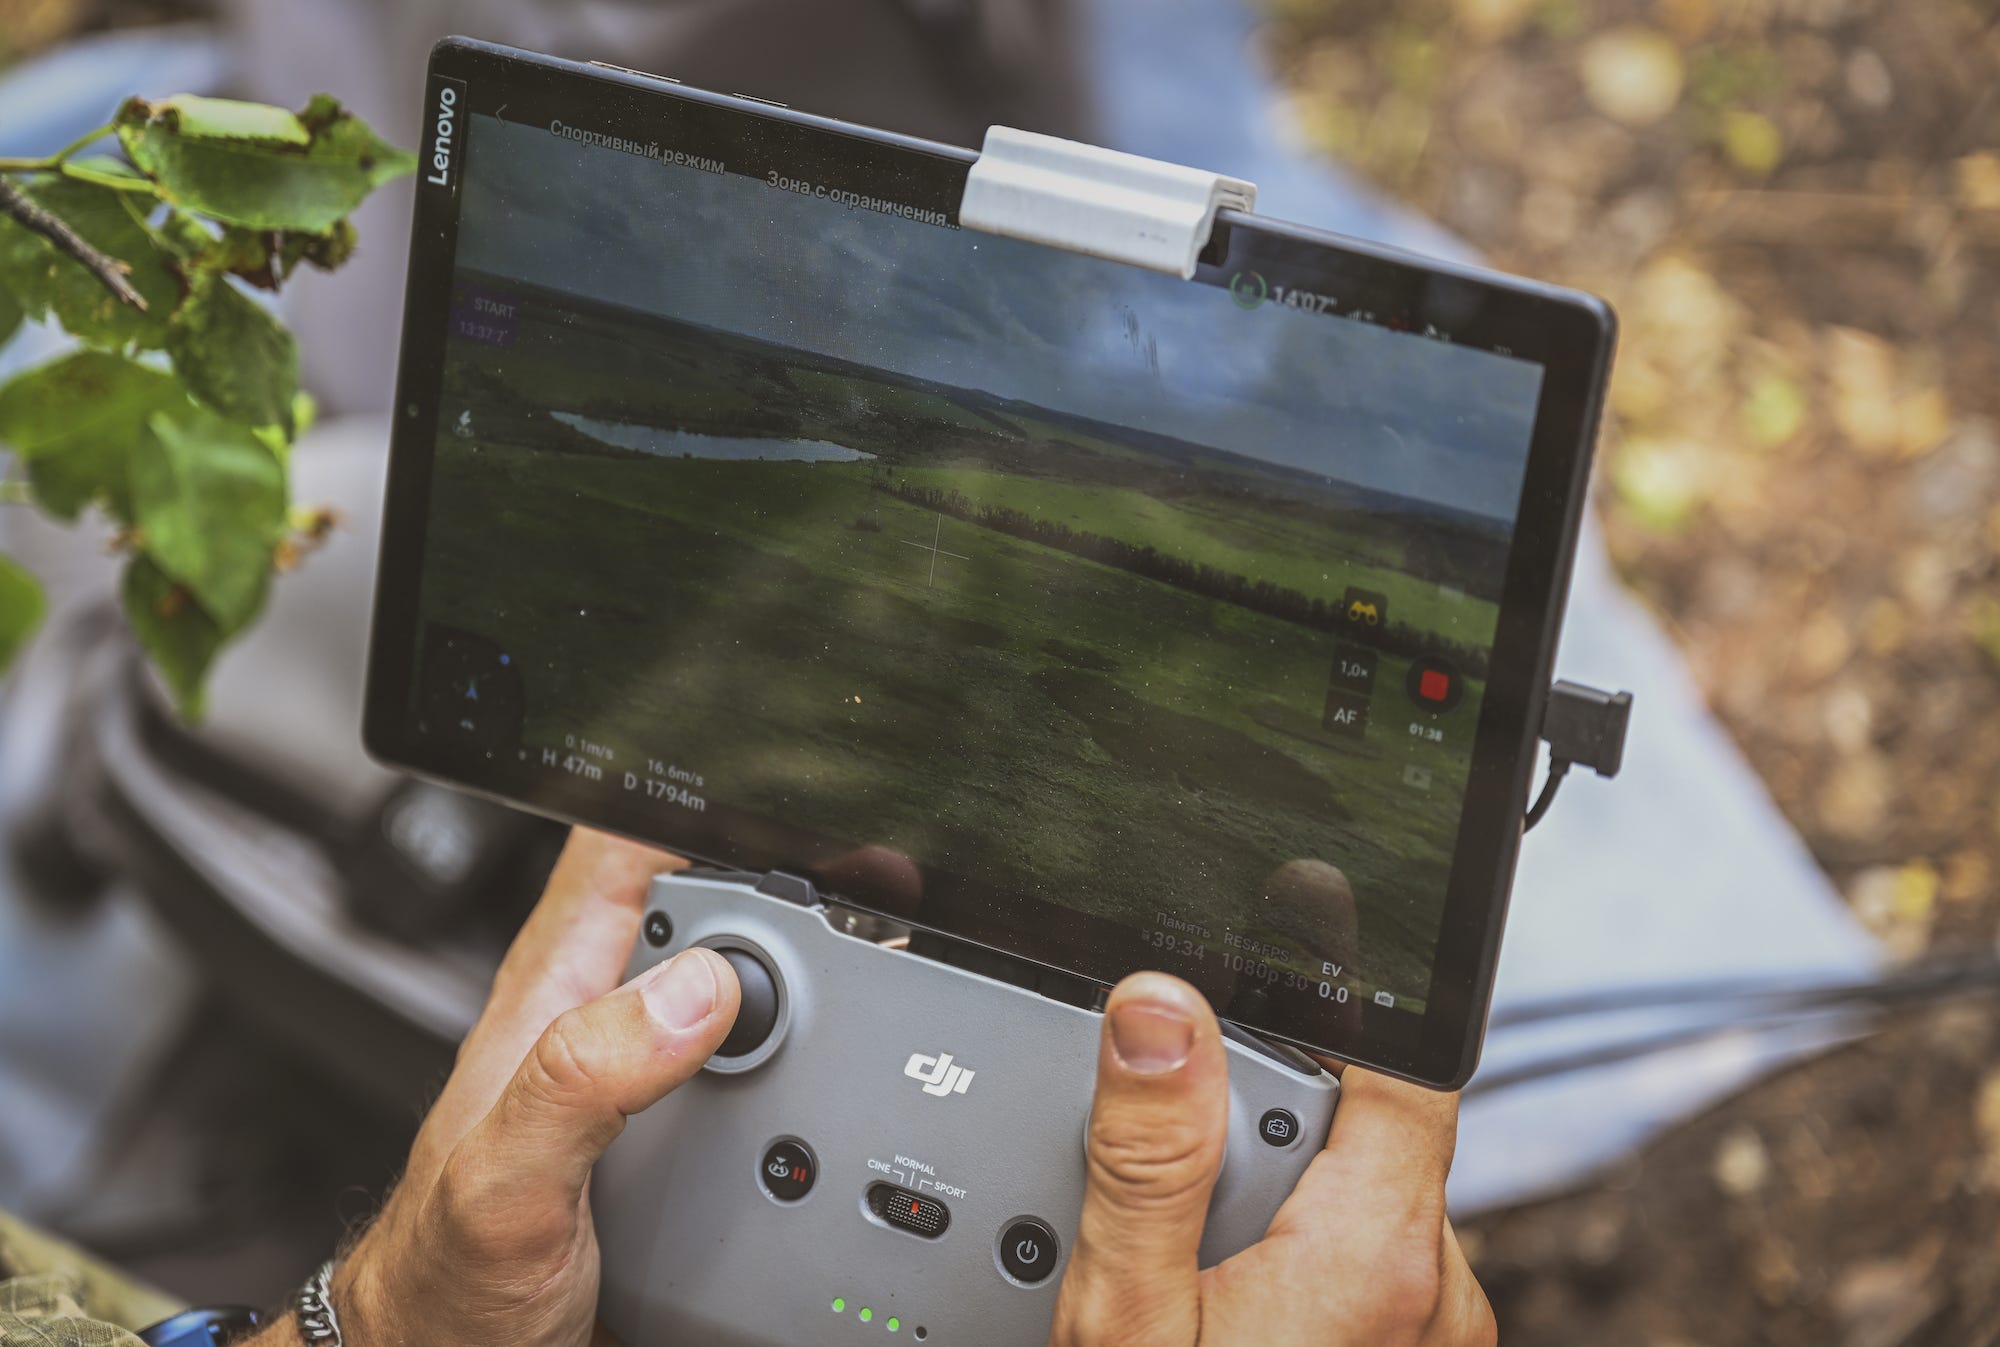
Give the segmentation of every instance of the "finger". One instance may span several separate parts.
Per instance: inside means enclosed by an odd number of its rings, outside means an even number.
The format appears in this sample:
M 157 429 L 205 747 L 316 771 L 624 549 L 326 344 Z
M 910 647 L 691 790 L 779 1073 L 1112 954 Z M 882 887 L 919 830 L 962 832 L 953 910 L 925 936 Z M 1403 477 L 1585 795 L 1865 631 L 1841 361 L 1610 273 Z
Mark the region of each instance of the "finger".
M 865 904 L 886 915 L 914 916 L 920 907 L 923 889 L 922 872 L 913 859 L 898 851 L 880 844 L 869 844 L 834 859 L 819 871 L 824 887 L 833 892 Z
M 453 1150 L 438 1184 L 450 1209 L 464 1221 L 500 1222 L 518 1232 L 566 1230 L 575 1222 L 590 1169 L 632 1116 L 689 1079 L 708 1059 L 732 1025 L 740 999 L 736 979 L 725 959 L 699 946 L 649 970 L 608 995 L 560 1015 L 533 1044 L 492 1109 Z
M 428 1179 L 469 1129 L 490 1110 L 538 1036 L 560 1015 L 616 988 L 630 956 L 649 883 L 656 874 L 686 867 L 685 859 L 591 830 L 573 830 L 541 897 L 503 961 L 482 1014 L 462 1044 L 451 1077 L 427 1116 L 412 1153 L 409 1174 Z
M 1072 1347 L 1111 1341 L 1145 1342 L 1151 1347 L 1194 1342 L 1199 1323 L 1198 1250 L 1209 1200 L 1221 1162 L 1228 1105 L 1227 1068 L 1218 1025 L 1205 1000 L 1187 983 L 1160 973 L 1140 973 L 1119 984 L 1107 1003 L 1087 1149 L 1086 1187 L 1078 1240 L 1058 1299 L 1053 1342 Z
M 1427 1088 L 1377 1072 L 1354 1068 L 1345 1072 L 1340 1103 L 1326 1149 L 1361 1161 L 1392 1155 L 1405 1162 L 1415 1177 L 1441 1185 L 1448 1174 L 1455 1149 L 1460 1095 Z
M 478 1109 L 483 1113 L 534 1040 L 558 1014 L 605 994 L 617 985 L 629 960 L 650 882 L 657 874 L 686 867 L 685 859 L 602 833 L 577 828 L 572 832 L 541 897 L 506 954 L 478 1026 L 460 1058 L 460 1071 L 485 1069 L 492 1089 Z
M 1340 868 L 1323 860 L 1297 859 L 1280 866 L 1267 878 L 1264 888 L 1266 906 L 1275 924 L 1287 929 L 1307 932 L 1328 976 L 1337 982 L 1349 976 L 1360 961 L 1360 924 L 1358 907 L 1350 880 Z M 1363 1007 L 1358 996 L 1327 1008 L 1329 1040 L 1344 1045 L 1359 1035 Z
M 1444 1283 L 1433 1333 L 1426 1341 L 1458 1347 L 1495 1347 L 1498 1339 L 1497 1324 L 1488 1297 L 1472 1271 L 1452 1226 L 1447 1222 L 1445 1228 L 1445 1258 Z
M 1280 1209 L 1264 1242 L 1242 1257 L 1260 1268 L 1281 1268 L 1306 1321 L 1338 1319 L 1355 1342 L 1401 1341 L 1459 1347 L 1491 1341 L 1491 1315 L 1449 1228 L 1444 1192 L 1456 1136 L 1457 1098 L 1352 1066 L 1343 1077 L 1342 1094 L 1328 1142 Z
M 1274 914 L 1290 924 L 1285 927 L 1312 933 L 1311 947 L 1329 961 L 1346 969 L 1358 962 L 1360 941 L 1358 909 L 1350 880 L 1340 868 L 1323 860 L 1299 859 L 1285 863 L 1271 874 L 1265 883 L 1265 899 Z
M 549 989 L 565 994 L 563 1003 L 532 1019 L 535 1033 L 556 1013 L 607 992 L 618 984 L 630 955 L 651 880 L 659 874 L 687 868 L 687 859 L 607 834 L 584 829 L 574 829 L 537 904 L 511 945 L 501 971 L 502 979 L 530 985 L 555 984 Z
M 1273 1230 L 1298 1222 L 1323 1233 L 1330 1227 L 1369 1229 L 1372 1223 L 1421 1226 L 1444 1221 L 1445 1189 L 1456 1142 L 1458 1096 L 1421 1087 L 1375 1072 L 1351 1066 L 1343 1073 L 1341 1095 L 1325 1150 L 1313 1162 L 1274 1221 Z

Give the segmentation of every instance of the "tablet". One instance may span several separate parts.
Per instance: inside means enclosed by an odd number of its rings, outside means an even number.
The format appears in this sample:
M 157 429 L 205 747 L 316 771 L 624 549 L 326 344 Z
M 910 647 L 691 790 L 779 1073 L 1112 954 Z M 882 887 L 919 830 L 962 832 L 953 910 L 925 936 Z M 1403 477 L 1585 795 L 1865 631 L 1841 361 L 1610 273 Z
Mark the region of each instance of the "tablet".
M 1224 210 L 1190 279 L 959 226 L 972 153 L 645 76 L 453 39 L 436 49 L 429 79 L 364 734 L 380 760 L 557 817 L 637 837 L 726 868 L 809 877 L 828 900 L 1102 984 L 1147 966 L 1184 976 L 1246 1029 L 1438 1086 L 1462 1083 L 1476 1061 L 1612 342 L 1612 315 L 1594 298 Z

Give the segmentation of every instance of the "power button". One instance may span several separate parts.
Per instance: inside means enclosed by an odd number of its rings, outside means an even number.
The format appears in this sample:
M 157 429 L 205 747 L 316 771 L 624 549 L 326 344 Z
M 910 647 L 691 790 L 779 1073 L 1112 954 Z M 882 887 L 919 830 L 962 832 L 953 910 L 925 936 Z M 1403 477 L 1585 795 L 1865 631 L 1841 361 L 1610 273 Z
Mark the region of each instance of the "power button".
M 1010 1224 L 1001 1234 L 998 1249 L 999 1263 L 1008 1276 L 1021 1283 L 1032 1285 L 1045 1280 L 1054 1270 L 1058 1257 L 1058 1243 L 1052 1230 L 1042 1221 L 1032 1218 L 1022 1218 Z

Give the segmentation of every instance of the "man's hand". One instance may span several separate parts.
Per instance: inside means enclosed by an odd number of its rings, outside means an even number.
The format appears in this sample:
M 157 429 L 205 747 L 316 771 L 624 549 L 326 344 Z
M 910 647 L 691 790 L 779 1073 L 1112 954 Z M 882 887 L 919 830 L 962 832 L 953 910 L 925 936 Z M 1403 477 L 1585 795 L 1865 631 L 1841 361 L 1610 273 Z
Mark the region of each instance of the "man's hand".
M 1222 1158 L 1227 1107 L 1227 1066 L 1218 1024 L 1203 998 L 1185 983 L 1160 973 L 1141 973 L 1123 981 L 1108 1000 L 1088 1146 L 1088 1180 L 1079 1238 L 1058 1296 L 1051 1347 L 1490 1347 L 1497 1339 L 1494 1320 L 1445 1216 L 1444 1186 L 1455 1142 L 1457 1098 L 1348 1068 L 1330 1139 L 1277 1215 L 1263 1241 L 1208 1271 L 1197 1270 L 1197 1256 L 1206 1210 Z
M 461 1047 L 454 1071 L 419 1132 L 406 1171 L 378 1220 L 336 1271 L 332 1298 L 348 1347 L 576 1347 L 610 1340 L 596 1325 L 600 1265 L 587 1198 L 590 1170 L 628 1118 L 692 1077 L 723 1039 L 738 1010 L 739 988 L 726 960 L 705 949 L 691 949 L 619 986 L 636 937 L 648 882 L 657 873 L 686 866 L 680 858 L 580 830 L 573 834 L 544 894 L 501 966 L 485 1011 Z M 258 1343 L 282 1347 L 297 1330 L 288 1324 Z

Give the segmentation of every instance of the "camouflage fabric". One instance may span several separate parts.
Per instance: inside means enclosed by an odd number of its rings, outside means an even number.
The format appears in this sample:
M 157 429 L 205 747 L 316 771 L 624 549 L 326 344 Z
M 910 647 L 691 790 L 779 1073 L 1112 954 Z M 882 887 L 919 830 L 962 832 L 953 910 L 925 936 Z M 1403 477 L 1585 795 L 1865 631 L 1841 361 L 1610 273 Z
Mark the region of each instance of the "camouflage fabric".
M 82 1289 L 80 1279 L 67 1273 L 49 1271 L 0 1281 L 0 1347 L 142 1347 L 140 1339 L 126 1329 L 88 1316 L 77 1299 Z
M 182 1305 L 161 1293 L 114 1272 L 78 1250 L 0 1214 L 0 1347 L 143 1347 L 132 1330 L 176 1313 Z

